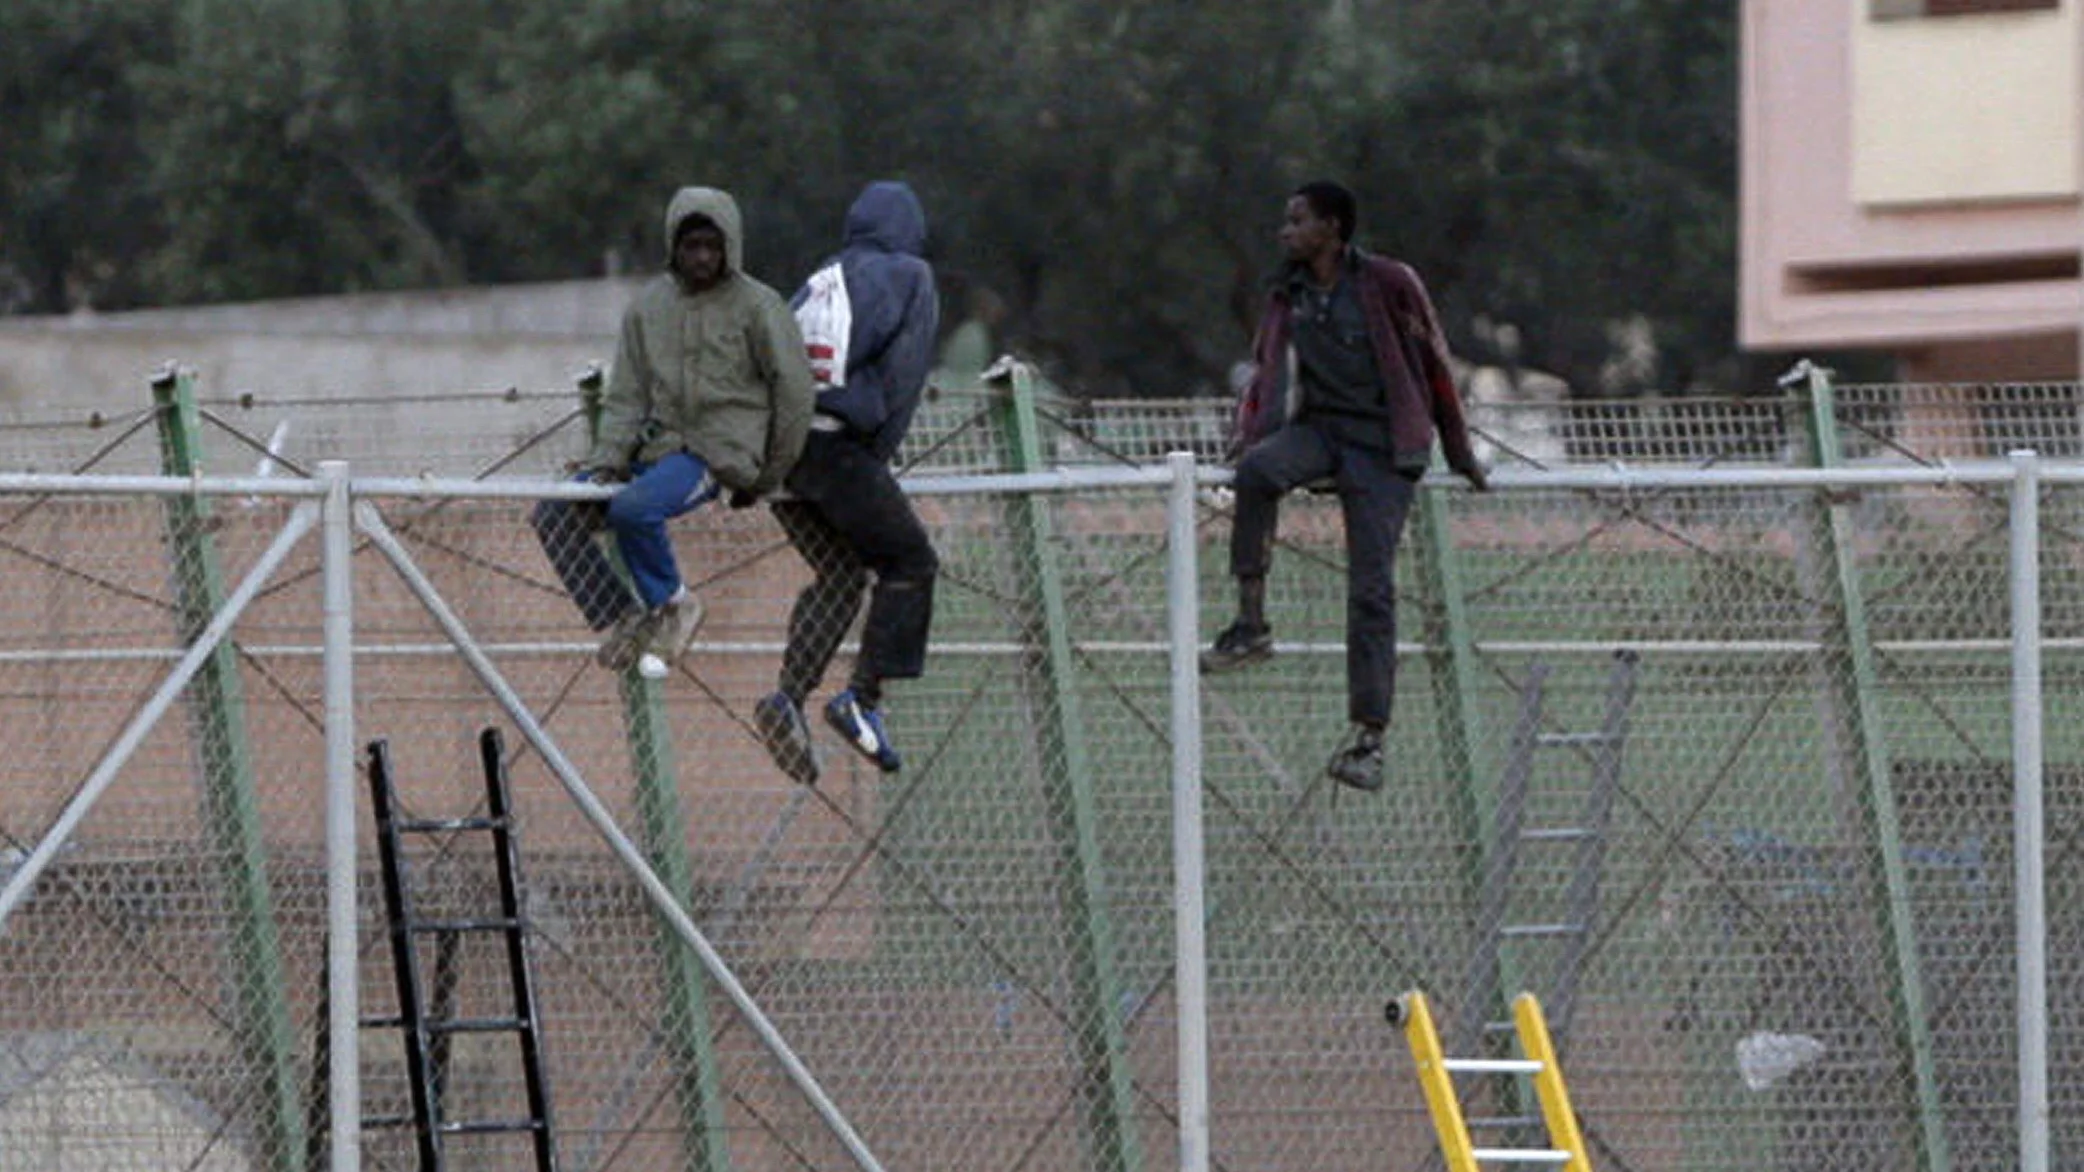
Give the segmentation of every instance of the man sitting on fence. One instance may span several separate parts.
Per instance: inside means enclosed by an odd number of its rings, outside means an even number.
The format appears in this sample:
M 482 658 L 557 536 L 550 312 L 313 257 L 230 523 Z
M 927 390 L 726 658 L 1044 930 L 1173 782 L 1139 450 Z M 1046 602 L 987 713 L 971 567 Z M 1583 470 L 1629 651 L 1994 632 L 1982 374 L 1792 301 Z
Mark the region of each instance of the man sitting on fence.
M 799 783 L 814 784 L 819 773 L 801 707 L 820 681 L 868 591 L 868 612 L 848 686 L 824 705 L 825 718 L 851 748 L 888 773 L 902 764 L 879 712 L 883 681 L 920 676 L 926 653 L 939 558 L 889 464 L 909 428 L 931 366 L 938 325 L 938 304 L 933 270 L 921 255 L 927 234 L 923 209 L 907 184 L 885 181 L 868 184 L 848 210 L 842 252 L 821 266 L 792 299 L 818 381 L 816 413 L 803 457 L 786 482 L 791 499 L 773 504 L 775 517 L 816 576 L 794 602 L 777 690 L 756 704 L 755 720 L 775 763 Z
M 542 501 L 533 514 L 534 527 L 561 580 L 594 630 L 609 632 L 596 655 L 601 665 L 617 672 L 636 664 L 647 678 L 663 678 L 691 643 L 704 610 L 679 573 L 665 523 L 729 490 L 731 507 L 745 507 L 778 488 L 802 451 L 810 420 L 813 384 L 799 329 L 781 295 L 741 270 L 741 219 L 734 198 L 720 190 L 691 186 L 674 194 L 665 217 L 669 271 L 640 289 L 625 312 L 594 445 L 577 476 L 585 481 L 623 485 L 605 506 Z M 613 534 L 637 596 L 623 586 L 592 536 L 603 522 Z
M 1480 490 L 1488 486 L 1470 444 L 1433 307 L 1416 272 L 1401 262 L 1365 253 L 1351 244 L 1358 214 L 1353 194 L 1335 182 L 1305 184 L 1288 199 L 1279 238 L 1288 261 L 1275 281 L 1252 349 L 1256 368 L 1240 398 L 1232 444 L 1236 462 L 1232 571 L 1238 581 L 1239 613 L 1201 660 L 1205 674 L 1232 670 L 1269 658 L 1274 642 L 1265 611 L 1265 589 L 1281 496 L 1295 488 L 1326 480 L 1335 484 L 1342 509 L 1348 556 L 1347 669 L 1351 734 L 1326 769 L 1334 781 L 1368 792 L 1383 786 L 1383 734 L 1389 719 L 1395 672 L 1394 560 L 1398 541 L 1437 432 L 1449 464 Z

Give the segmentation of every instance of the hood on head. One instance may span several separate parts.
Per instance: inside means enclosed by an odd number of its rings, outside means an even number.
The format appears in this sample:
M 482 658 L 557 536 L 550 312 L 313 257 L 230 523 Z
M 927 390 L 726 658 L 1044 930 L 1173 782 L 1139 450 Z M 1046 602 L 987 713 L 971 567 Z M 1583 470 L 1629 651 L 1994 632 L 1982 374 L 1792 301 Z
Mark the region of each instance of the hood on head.
M 681 223 L 691 216 L 702 216 L 714 223 L 724 236 L 727 272 L 742 272 L 742 225 L 739 210 L 734 198 L 724 190 L 697 186 L 680 188 L 669 203 L 664 219 L 666 256 L 670 267 L 673 248 Z
M 901 181 L 877 181 L 867 185 L 852 204 L 846 217 L 845 244 L 871 243 L 890 251 L 916 256 L 922 255 L 926 236 L 926 224 L 922 206 L 910 187 Z

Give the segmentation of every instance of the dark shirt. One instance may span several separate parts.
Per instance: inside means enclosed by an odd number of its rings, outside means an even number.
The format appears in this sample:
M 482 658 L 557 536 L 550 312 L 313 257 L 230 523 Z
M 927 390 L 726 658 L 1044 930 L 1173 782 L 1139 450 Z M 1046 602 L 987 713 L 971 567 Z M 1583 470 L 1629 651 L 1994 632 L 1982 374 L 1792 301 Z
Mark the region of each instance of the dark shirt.
M 1381 372 L 1371 346 L 1365 314 L 1351 276 L 1343 267 L 1338 282 L 1327 292 L 1299 271 L 1289 285 L 1294 311 L 1293 338 L 1302 392 L 1300 418 L 1337 440 L 1379 450 L 1394 449 Z
M 1381 377 L 1392 443 L 1400 471 L 1423 470 L 1437 438 L 1450 468 L 1480 483 L 1484 474 L 1475 456 L 1438 321 L 1422 281 L 1408 264 L 1349 248 L 1345 273 L 1356 291 Z M 1294 344 L 1295 313 L 1289 286 L 1292 268 L 1270 293 L 1252 347 L 1254 374 L 1239 396 L 1230 451 L 1233 458 L 1299 416 L 1303 396 L 1299 377 L 1290 378 L 1299 365 Z

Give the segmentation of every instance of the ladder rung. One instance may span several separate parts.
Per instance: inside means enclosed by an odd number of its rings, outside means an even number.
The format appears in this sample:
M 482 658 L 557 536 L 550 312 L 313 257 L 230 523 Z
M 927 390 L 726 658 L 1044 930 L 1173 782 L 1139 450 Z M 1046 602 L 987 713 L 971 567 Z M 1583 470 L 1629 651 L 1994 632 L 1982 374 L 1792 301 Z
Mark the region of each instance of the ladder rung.
M 364 1029 L 393 1029 L 403 1027 L 406 1023 L 404 1017 L 397 1015 L 363 1017 L 358 1024 Z
M 1443 1061 L 1443 1068 L 1450 1073 L 1516 1073 L 1531 1074 L 1538 1073 L 1544 1068 L 1541 1062 L 1524 1059 L 1456 1059 L 1450 1058 Z
M 1583 925 L 1562 923 L 1530 924 L 1508 925 L 1501 927 L 1500 934 L 1507 937 L 1553 936 L 1577 934 L 1584 932 Z
M 425 819 L 399 820 L 394 823 L 395 828 L 402 833 L 438 833 L 460 831 L 471 831 L 495 829 L 505 825 L 505 819 L 480 816 L 446 819 Z
M 520 920 L 509 918 L 489 918 L 470 920 L 422 920 L 411 924 L 412 931 L 420 933 L 453 932 L 468 932 L 519 929 L 522 925 Z
M 1596 837 L 1598 833 L 1586 827 L 1554 827 L 1529 829 L 1520 832 L 1520 838 L 1524 841 L 1535 842 L 1558 841 L 1577 841 Z
M 1605 743 L 1614 740 L 1611 734 L 1603 732 L 1552 732 L 1536 734 L 1535 740 L 1537 744 L 1547 746 L 1570 746 Z
M 1541 1124 L 1542 1120 L 1531 1116 L 1514 1116 L 1510 1117 L 1471 1117 L 1466 1120 L 1466 1125 L 1473 1130 L 1495 1130 L 1531 1127 Z
M 445 1134 L 477 1135 L 541 1131 L 543 1125 L 540 1120 L 532 1119 L 512 1120 L 491 1120 L 444 1122 L 438 1129 Z
M 520 1018 L 470 1018 L 428 1023 L 427 1029 L 430 1034 L 458 1034 L 504 1032 L 526 1029 L 528 1024 Z
M 530 982 L 516 853 L 510 837 L 515 828 L 498 730 L 489 728 L 478 738 L 486 785 L 486 803 L 480 812 L 463 817 L 411 818 L 397 816 L 396 796 L 385 742 L 373 742 L 369 770 L 383 873 L 383 894 L 392 943 L 392 961 L 400 982 L 399 1003 L 393 1016 L 363 1018 L 363 1026 L 401 1028 L 405 1033 L 407 1075 L 413 1090 L 413 1110 L 393 1120 L 364 1118 L 365 1126 L 416 1125 L 446 1136 L 526 1134 L 534 1137 L 539 1162 L 544 1160 L 550 1136 L 547 1085 L 535 1039 L 540 1022 Z M 415 915 L 409 895 L 402 836 L 489 831 L 503 852 L 498 871 L 500 901 L 491 915 L 454 914 L 444 918 Z M 441 1039 L 457 1034 L 518 1033 L 531 1117 L 438 1121 L 441 1088 L 432 1084 L 437 1073 L 430 1061 Z M 433 934 L 446 946 L 458 934 L 497 933 L 504 936 L 512 961 L 510 976 L 516 1000 L 509 1016 L 437 1018 L 429 1016 L 415 968 L 420 939 Z M 430 1137 L 422 1131 L 423 1148 Z
M 1560 1164 L 1573 1159 L 1572 1152 L 1554 1149 L 1498 1149 L 1476 1148 L 1470 1153 L 1478 1162 Z

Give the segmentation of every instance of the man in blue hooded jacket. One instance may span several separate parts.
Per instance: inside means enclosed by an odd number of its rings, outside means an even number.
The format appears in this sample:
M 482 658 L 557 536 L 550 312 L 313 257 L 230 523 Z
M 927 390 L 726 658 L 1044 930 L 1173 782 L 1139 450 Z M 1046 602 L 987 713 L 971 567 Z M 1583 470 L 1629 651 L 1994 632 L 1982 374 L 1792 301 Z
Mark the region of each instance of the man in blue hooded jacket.
M 923 672 L 938 559 L 925 530 L 890 466 L 920 401 L 937 341 L 938 304 L 933 271 L 922 255 L 927 230 L 919 199 L 904 182 L 881 181 L 868 184 L 847 212 L 843 248 L 790 301 L 802 319 L 811 299 L 836 296 L 844 307 L 843 360 L 828 367 L 815 330 L 805 330 L 819 387 L 809 438 L 785 485 L 792 499 L 775 502 L 772 511 L 815 575 L 794 603 L 777 691 L 757 703 L 754 717 L 775 763 L 801 784 L 815 783 L 818 771 L 803 710 L 860 609 L 864 592 L 870 595 L 861 646 L 847 686 L 824 706 L 825 719 L 850 746 L 886 773 L 902 764 L 879 713 L 884 680 L 915 678 Z M 823 289 L 836 265 L 844 291 Z

